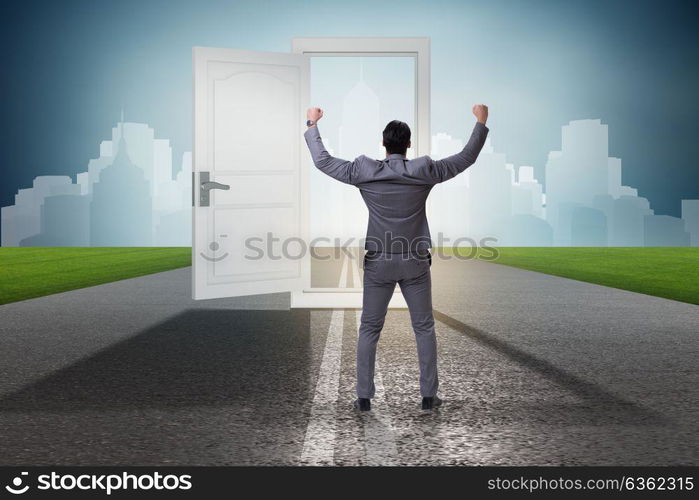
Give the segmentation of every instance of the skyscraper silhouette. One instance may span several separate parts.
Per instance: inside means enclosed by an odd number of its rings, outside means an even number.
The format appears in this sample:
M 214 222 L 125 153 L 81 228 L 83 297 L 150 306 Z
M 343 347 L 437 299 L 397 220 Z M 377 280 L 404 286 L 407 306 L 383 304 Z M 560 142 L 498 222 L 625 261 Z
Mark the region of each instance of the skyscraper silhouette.
M 152 206 L 150 186 L 145 177 L 143 170 L 133 164 L 129 157 L 122 122 L 120 126 L 119 142 L 116 155 L 112 164 L 101 171 L 98 182 L 94 184 L 90 209 L 90 238 L 92 246 L 148 246 L 152 244 Z

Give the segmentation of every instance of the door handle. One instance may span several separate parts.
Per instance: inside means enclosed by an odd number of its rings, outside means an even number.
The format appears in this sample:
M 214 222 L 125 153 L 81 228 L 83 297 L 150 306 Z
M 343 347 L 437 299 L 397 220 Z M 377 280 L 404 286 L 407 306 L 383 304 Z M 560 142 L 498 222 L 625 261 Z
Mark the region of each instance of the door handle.
M 210 206 L 210 197 L 209 192 L 213 189 L 229 190 L 231 186 L 217 182 L 210 181 L 210 172 L 199 172 L 200 182 L 199 206 L 203 207 Z
M 225 190 L 229 190 L 231 186 L 217 182 L 213 182 L 209 181 L 211 182 L 206 182 L 201 184 L 201 189 L 204 190 L 218 189 Z

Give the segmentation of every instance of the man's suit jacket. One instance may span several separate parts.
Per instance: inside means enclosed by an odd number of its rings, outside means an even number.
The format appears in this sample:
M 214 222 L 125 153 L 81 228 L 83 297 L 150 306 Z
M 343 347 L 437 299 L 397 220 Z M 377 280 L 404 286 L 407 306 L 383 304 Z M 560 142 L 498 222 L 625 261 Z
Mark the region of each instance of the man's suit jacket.
M 335 158 L 328 153 L 324 146 L 317 126 L 308 128 L 304 134 L 305 139 L 316 167 L 326 174 L 342 182 L 357 186 L 368 208 L 369 216 L 365 247 L 368 251 L 395 253 L 428 254 L 432 244 L 426 215 L 425 204 L 430 191 L 434 185 L 453 178 L 475 162 L 485 142 L 489 130 L 484 124 L 477 122 L 467 144 L 461 152 L 440 160 L 434 160 L 427 155 L 409 160 L 402 154 L 391 154 L 383 160 L 376 160 L 363 155 L 351 161 Z

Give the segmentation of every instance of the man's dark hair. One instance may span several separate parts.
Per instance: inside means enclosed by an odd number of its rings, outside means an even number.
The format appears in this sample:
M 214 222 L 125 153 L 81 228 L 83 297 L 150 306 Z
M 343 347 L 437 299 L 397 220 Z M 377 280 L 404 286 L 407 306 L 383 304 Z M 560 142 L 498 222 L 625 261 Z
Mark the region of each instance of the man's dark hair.
M 409 126 L 405 123 L 398 120 L 393 120 L 387 124 L 383 132 L 383 145 L 386 149 L 388 154 L 406 154 L 408 145 L 411 137 L 411 132 Z

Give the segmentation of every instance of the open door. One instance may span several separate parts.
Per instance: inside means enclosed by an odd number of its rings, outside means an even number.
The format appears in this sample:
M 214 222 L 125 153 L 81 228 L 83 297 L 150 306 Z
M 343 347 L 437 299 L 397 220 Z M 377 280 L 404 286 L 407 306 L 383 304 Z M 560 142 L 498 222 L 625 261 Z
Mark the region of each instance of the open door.
M 307 55 L 197 47 L 193 48 L 194 99 L 193 202 L 193 299 L 205 299 L 301 290 L 309 280 L 309 262 L 306 248 L 308 219 L 306 151 L 302 150 L 305 116 L 309 92 L 309 61 Z

